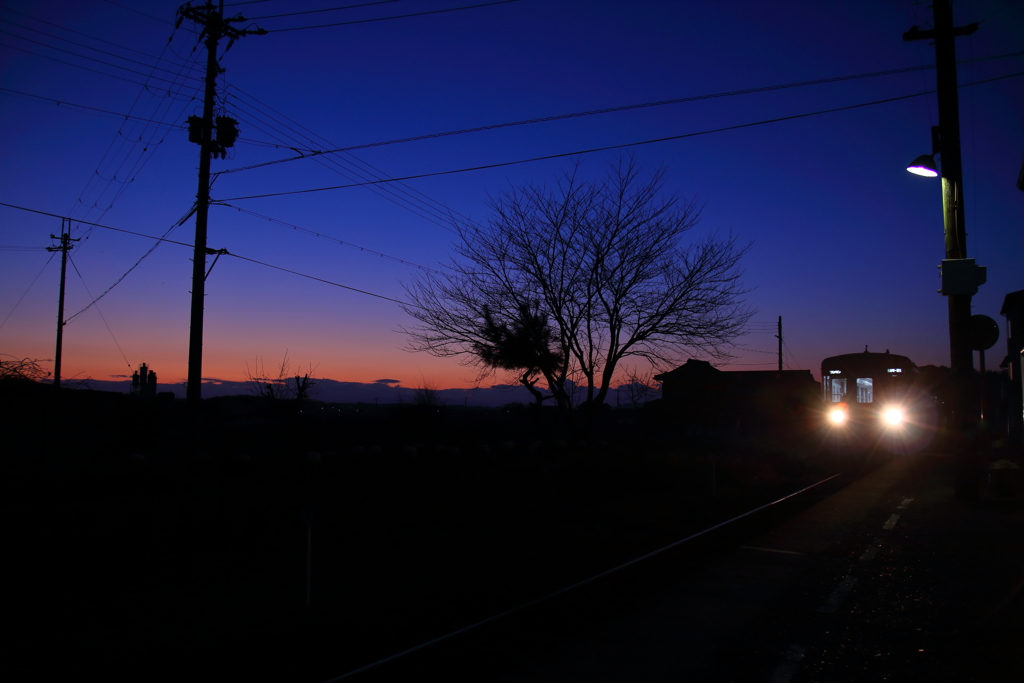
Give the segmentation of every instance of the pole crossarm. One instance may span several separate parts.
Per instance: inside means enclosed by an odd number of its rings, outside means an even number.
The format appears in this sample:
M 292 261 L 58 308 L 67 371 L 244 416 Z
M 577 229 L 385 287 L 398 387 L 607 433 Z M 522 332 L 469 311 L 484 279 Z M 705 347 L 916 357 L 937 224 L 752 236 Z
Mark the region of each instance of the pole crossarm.
M 937 38 L 940 34 L 936 29 L 921 30 L 918 26 L 914 26 L 903 34 L 903 41 L 929 40 Z M 952 36 L 957 37 L 971 35 L 977 31 L 979 27 L 978 21 L 961 27 L 956 27 L 952 28 Z
M 199 39 L 200 43 L 211 33 L 216 32 L 218 36 L 228 38 L 230 42 L 225 52 L 229 49 L 234 41 L 246 35 L 265 35 L 269 33 L 264 29 L 257 27 L 253 29 L 241 29 L 231 26 L 232 23 L 240 23 L 248 21 L 241 13 L 229 18 L 222 17 L 222 10 L 210 3 L 200 6 L 183 5 L 178 10 L 178 19 L 176 23 L 177 29 L 186 19 L 203 26 Z
M 226 248 L 224 248 L 217 250 L 210 248 L 205 249 L 207 255 L 215 255 L 214 261 L 210 265 L 209 269 L 207 270 L 205 275 L 204 280 L 208 278 L 213 269 L 216 264 L 217 260 L 223 255 L 231 255 Z

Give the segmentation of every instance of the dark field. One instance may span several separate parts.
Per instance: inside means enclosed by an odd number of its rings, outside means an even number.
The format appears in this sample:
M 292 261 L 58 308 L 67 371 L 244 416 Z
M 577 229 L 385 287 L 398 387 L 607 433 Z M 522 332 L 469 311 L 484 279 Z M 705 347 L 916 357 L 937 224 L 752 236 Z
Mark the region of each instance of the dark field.
M 810 435 L 695 430 L 673 417 L 642 410 L 611 410 L 566 424 L 557 415 L 535 411 L 410 405 L 272 407 L 255 399 L 208 400 L 200 432 L 188 430 L 182 407 L 93 392 L 66 392 L 60 404 L 44 392 L 3 396 L 8 428 L 4 480 L 12 507 L 8 551 L 18 679 L 51 679 L 57 674 L 101 672 L 105 679 L 235 679 L 259 675 L 284 680 L 316 680 L 339 674 L 551 592 L 691 534 L 832 473 Z

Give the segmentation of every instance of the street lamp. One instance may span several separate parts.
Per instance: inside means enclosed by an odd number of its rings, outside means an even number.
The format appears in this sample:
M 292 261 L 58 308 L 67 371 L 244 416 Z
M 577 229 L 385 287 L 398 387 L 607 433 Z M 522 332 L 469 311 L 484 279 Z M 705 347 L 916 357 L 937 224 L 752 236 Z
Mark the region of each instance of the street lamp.
M 940 156 L 941 148 L 941 128 L 938 126 L 932 126 L 931 131 L 932 152 L 929 154 L 923 154 L 915 158 L 907 167 L 907 171 L 916 175 L 927 177 L 939 177 L 939 168 L 934 157 Z
M 913 162 L 907 166 L 907 171 L 920 176 L 929 177 L 938 177 L 938 172 L 933 154 L 919 155 Z

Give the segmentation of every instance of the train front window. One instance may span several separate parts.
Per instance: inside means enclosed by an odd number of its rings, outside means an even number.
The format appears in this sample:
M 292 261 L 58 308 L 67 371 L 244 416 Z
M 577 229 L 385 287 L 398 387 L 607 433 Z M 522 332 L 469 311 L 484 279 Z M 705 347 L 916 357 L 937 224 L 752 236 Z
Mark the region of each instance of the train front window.
M 829 377 L 825 376 L 825 386 L 826 400 L 836 403 L 842 401 L 846 391 L 847 382 L 846 378 Z
M 873 402 L 873 378 L 857 378 L 857 403 L 869 403 Z

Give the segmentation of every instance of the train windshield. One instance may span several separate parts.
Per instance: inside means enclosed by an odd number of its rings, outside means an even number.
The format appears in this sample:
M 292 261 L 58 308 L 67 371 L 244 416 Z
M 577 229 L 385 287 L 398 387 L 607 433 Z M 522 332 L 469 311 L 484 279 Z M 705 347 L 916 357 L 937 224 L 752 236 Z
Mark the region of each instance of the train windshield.
M 823 387 L 826 400 L 834 403 L 841 402 L 847 390 L 846 386 L 847 382 L 846 378 L 824 376 Z
M 873 378 L 857 378 L 857 403 L 869 403 L 873 402 Z
M 823 391 L 826 402 L 838 403 L 845 400 L 852 401 L 853 397 L 847 397 L 848 387 L 848 379 L 844 377 L 838 377 L 825 375 L 823 379 Z M 856 378 L 856 403 L 872 403 L 874 399 L 874 378 Z

